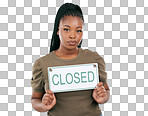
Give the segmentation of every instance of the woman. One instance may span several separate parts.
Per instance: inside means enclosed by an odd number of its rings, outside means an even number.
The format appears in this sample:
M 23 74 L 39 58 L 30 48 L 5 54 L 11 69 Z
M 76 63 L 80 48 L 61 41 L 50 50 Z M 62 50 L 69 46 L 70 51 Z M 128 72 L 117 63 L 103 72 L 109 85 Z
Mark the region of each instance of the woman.
M 33 90 L 31 102 L 34 109 L 40 112 L 44 112 L 48 111 L 48 116 L 98 116 L 102 115 L 99 107 L 98 104 L 102 104 L 108 101 L 110 94 L 106 79 L 107 79 L 107 75 L 105 71 L 105 63 L 103 59 L 97 52 L 93 52 L 87 49 L 83 50 L 81 47 L 83 31 L 82 32 L 84 22 L 83 15 L 83 14 L 79 6 L 71 3 L 64 3 L 59 9 L 56 16 L 50 49 L 50 53 L 36 60 L 33 66 L 33 76 L 31 82 L 31 83 Z M 88 63 L 98 63 L 99 78 L 100 82 L 96 85 L 96 89 L 92 90 L 86 90 L 66 92 L 57 93 L 53 93 L 49 88 L 48 76 L 47 69 L 48 67 L 57 66 L 80 64 L 86 64 Z

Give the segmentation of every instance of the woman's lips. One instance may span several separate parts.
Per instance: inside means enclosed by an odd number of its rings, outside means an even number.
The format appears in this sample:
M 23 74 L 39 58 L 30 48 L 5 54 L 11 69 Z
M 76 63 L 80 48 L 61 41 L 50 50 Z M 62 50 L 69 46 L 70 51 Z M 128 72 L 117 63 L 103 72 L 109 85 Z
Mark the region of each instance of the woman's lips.
M 78 43 L 75 41 L 68 41 L 68 44 L 72 46 L 76 45 Z

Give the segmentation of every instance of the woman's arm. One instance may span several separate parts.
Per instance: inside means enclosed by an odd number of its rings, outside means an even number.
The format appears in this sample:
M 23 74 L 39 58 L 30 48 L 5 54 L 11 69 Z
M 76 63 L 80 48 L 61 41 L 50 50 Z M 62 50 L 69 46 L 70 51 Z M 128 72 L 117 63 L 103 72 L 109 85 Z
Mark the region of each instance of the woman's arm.
M 53 91 L 47 90 L 45 94 L 43 93 L 35 92 L 33 91 L 31 100 L 32 106 L 34 109 L 40 112 L 44 112 L 48 111 L 56 104 L 56 100 L 55 95 L 51 92 Z
M 42 102 L 42 98 L 44 94 L 44 93 L 35 92 L 33 91 L 31 100 L 32 106 L 34 109 L 40 112 L 46 112 L 43 106 Z
M 110 96 L 110 90 L 107 84 L 105 84 L 103 85 L 106 91 L 107 97 L 106 96 L 106 101 L 103 103 L 105 103 L 109 100 Z

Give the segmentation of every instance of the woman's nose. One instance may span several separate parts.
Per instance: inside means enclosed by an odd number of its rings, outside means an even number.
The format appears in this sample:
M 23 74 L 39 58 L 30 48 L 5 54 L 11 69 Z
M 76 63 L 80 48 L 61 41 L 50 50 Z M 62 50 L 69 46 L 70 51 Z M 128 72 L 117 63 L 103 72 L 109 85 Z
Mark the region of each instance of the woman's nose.
M 75 39 L 76 35 L 74 31 L 71 31 L 70 36 L 68 36 L 72 39 Z

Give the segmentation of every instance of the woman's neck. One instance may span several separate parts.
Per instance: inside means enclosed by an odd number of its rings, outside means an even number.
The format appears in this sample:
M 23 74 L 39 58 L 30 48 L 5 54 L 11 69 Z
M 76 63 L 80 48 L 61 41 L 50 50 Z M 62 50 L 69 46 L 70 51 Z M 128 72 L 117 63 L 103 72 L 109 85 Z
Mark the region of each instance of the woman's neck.
M 59 57 L 64 57 L 62 58 L 66 57 L 70 57 L 72 58 L 76 56 L 77 56 L 77 55 L 79 51 L 79 49 L 77 48 L 71 50 L 67 49 L 60 49 L 60 48 L 57 50 L 55 50 L 55 54 Z

